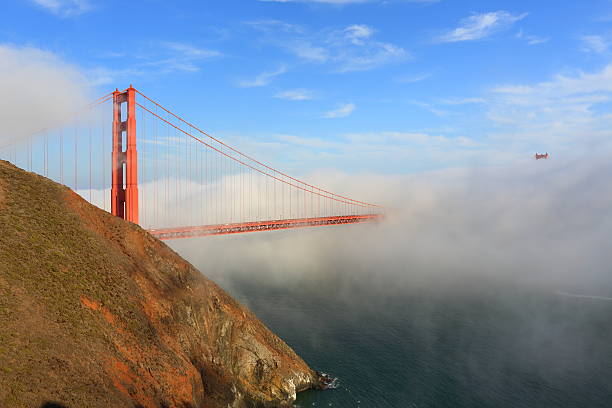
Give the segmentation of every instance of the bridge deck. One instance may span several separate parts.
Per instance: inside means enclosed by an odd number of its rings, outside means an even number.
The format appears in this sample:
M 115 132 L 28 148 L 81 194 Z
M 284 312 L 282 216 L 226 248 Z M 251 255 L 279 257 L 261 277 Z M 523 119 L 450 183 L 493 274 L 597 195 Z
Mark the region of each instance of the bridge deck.
M 366 215 L 354 215 L 291 219 L 237 223 L 188 227 L 180 227 L 148 230 L 153 235 L 162 240 L 199 237 L 215 235 L 242 233 L 258 231 L 276 230 L 331 225 L 358 223 L 383 219 L 383 214 L 370 214 Z

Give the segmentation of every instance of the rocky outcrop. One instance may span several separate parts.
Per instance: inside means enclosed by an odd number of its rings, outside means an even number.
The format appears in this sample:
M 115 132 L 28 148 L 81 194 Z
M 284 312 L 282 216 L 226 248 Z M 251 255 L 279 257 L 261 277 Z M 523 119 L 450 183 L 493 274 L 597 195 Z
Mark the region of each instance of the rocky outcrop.
M 19 170 L 6 162 L 0 162 L 0 407 L 39 407 L 51 401 L 69 407 L 234 407 L 291 405 L 299 391 L 317 386 L 317 375 L 285 343 L 272 333 L 250 312 L 165 245 L 137 226 L 116 218 L 90 205 L 68 189 L 39 176 Z

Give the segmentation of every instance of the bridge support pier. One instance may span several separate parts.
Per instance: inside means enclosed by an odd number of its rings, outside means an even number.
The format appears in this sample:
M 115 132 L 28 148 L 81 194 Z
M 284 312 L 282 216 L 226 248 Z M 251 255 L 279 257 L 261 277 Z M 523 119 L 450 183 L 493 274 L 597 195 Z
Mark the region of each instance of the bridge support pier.
M 112 172 L 111 203 L 111 214 L 123 218 L 138 225 L 139 220 L 138 205 L 138 171 L 136 137 L 135 89 L 131 86 L 124 92 L 115 91 L 113 95 Z M 126 118 L 122 117 L 122 103 L 127 105 Z

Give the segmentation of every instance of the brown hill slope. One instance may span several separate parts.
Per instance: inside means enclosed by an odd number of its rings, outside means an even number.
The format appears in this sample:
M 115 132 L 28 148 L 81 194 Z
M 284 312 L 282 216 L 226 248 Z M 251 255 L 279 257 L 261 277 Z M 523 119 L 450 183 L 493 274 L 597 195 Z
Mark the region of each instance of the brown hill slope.
M 69 189 L 0 161 L 0 407 L 38 407 L 51 400 L 69 407 L 181 407 L 274 406 L 291 404 L 297 391 L 314 386 L 318 381 L 314 372 L 282 341 L 273 334 L 252 314 L 165 245 L 137 226 L 114 217 L 88 204 Z

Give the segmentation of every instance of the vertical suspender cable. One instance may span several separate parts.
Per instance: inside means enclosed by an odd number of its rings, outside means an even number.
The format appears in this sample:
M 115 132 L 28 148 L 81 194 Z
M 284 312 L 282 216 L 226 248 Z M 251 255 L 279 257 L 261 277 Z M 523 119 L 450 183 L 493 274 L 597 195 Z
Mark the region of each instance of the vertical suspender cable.
M 60 129 L 60 180 L 61 184 L 64 184 L 64 178 L 63 151 L 63 129 L 64 128 Z
M 206 183 L 206 188 L 204 197 L 203 208 L 203 225 L 208 224 L 209 212 L 209 200 L 208 200 L 210 184 L 208 182 L 210 171 L 208 164 L 208 147 L 204 146 L 205 162 L 204 160 L 205 168 L 205 172 L 204 176 Z
M 91 143 L 92 145 L 91 124 L 91 119 L 90 117 L 88 121 L 89 123 L 88 135 L 89 159 L 89 202 L 92 203 L 92 148 Z
M 45 133 L 44 140 L 45 145 L 44 146 L 44 175 L 47 176 L 48 176 L 48 133 Z
M 168 224 L 169 222 L 168 205 L 169 207 L 169 191 L 170 169 L 170 156 L 171 154 L 169 142 L 170 138 L 170 129 L 166 124 L 166 140 L 168 141 L 168 145 L 166 146 L 165 173 L 165 194 L 164 199 L 165 203 L 164 208 L 164 218 L 165 218 L 164 222 Z
M 75 127 L 74 138 L 74 178 L 75 192 L 79 191 L 78 190 L 78 185 L 77 166 L 77 157 L 78 159 L 77 152 L 78 145 L 77 136 L 77 131 Z
M 105 152 L 106 130 L 105 121 L 102 121 L 102 129 L 101 146 L 101 150 L 102 172 L 102 181 L 103 207 L 105 211 L 107 211 L 106 200 L 107 195 L 106 192 L 106 156 Z
M 158 127 L 159 123 L 157 119 L 153 117 L 154 131 L 154 146 L 155 144 L 154 173 L 153 177 L 154 179 L 154 216 L 153 221 L 156 226 L 159 225 L 159 190 L 158 185 L 159 181 L 158 172 L 159 148 L 158 139 Z M 157 113 L 157 105 L 155 108 Z
M 141 186 L 139 190 L 139 195 L 142 197 L 139 200 L 141 219 L 140 221 L 142 226 L 149 225 L 145 222 L 148 220 L 147 213 L 148 208 L 147 197 L 147 185 L 146 173 L 147 175 L 146 167 L 148 163 L 146 150 L 147 148 L 147 143 L 144 139 L 146 135 L 146 123 L 144 115 L 144 110 L 140 109 L 140 126 L 136 128 L 139 135 L 136 140 L 142 141 L 142 145 L 138 150 L 138 152 L 141 156 L 141 160 L 139 160 L 140 165 L 138 167 L 138 171 L 142 174 L 139 174 L 139 179 Z

